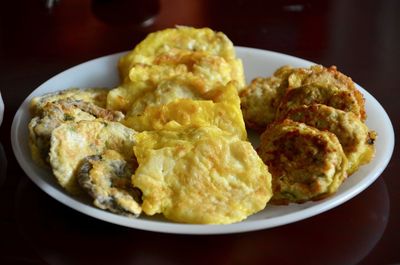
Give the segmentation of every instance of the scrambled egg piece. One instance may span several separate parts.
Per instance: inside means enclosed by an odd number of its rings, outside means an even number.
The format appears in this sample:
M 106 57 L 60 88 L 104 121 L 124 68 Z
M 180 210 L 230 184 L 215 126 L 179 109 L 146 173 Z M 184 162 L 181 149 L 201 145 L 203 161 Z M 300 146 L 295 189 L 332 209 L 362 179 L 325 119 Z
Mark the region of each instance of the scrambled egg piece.
M 294 69 L 288 66 L 284 66 L 275 71 L 272 77 L 264 78 L 255 78 L 244 90 L 240 92 L 241 106 L 246 126 L 260 132 L 264 131 L 268 124 L 272 123 L 276 117 L 276 110 L 278 107 L 281 99 L 285 93 L 288 87 L 288 78 Z
M 347 171 L 348 175 L 352 174 L 358 169 L 360 165 L 370 162 L 373 157 L 375 151 L 374 146 L 375 133 L 369 131 L 368 127 L 353 113 L 339 110 L 325 105 L 315 104 L 308 106 L 304 105 L 289 112 L 286 117 L 298 122 L 305 123 L 322 131 L 330 131 L 336 135 L 348 159 L 348 167 Z
M 94 205 L 102 209 L 106 209 L 115 213 L 131 217 L 137 217 L 141 212 L 141 206 L 139 205 L 141 193 L 140 190 L 133 188 L 131 181 L 131 177 L 136 167 L 135 161 L 126 161 L 122 155 L 113 150 L 107 150 L 102 154 L 89 156 L 84 159 L 77 171 L 77 175 L 78 181 L 82 188 L 87 191 L 89 195 L 93 197 L 94 201 L 93 200 Z
M 167 218 L 179 222 L 209 224 L 225 224 L 241 221 L 250 215 L 263 209 L 271 196 L 271 175 L 249 142 L 240 139 L 215 127 L 191 127 L 173 129 L 139 133 L 136 138 L 137 142 L 134 149 L 139 165 L 132 179 L 133 185 L 141 190 L 143 194 L 142 210 L 150 216 L 161 212 Z
M 244 85 L 244 76 L 242 62 L 236 58 L 234 47 L 232 43 L 224 33 L 220 32 L 215 32 L 208 28 L 177 27 L 155 32 L 150 34 L 130 52 L 121 58 L 119 62 L 119 68 L 122 81 L 129 75 L 129 71 L 137 64 L 146 64 L 148 65 L 160 63 L 160 59 L 166 56 L 176 61 L 174 57 L 182 51 L 199 52 L 206 53 L 213 56 L 218 56 L 224 59 L 230 65 L 232 79 L 237 81 L 242 89 Z M 171 59 L 166 60 L 171 62 Z
M 39 108 L 36 108 L 36 112 L 40 114 L 32 119 L 29 124 L 29 143 L 33 159 L 39 164 L 45 165 L 48 160 L 48 154 L 50 147 L 50 138 L 53 130 L 62 124 L 68 122 L 86 120 L 93 120 L 97 118 L 101 118 L 113 121 L 120 121 L 125 117 L 120 111 L 113 111 L 102 108 L 92 103 L 79 100 L 75 100 L 72 96 L 72 98 L 64 98 L 53 101 L 46 100 L 46 104 L 44 101 L 39 101 L 44 105 Z M 65 95 L 69 93 L 61 93 L 59 93 Z M 88 91 L 83 94 L 89 93 Z
M 327 131 L 321 131 L 305 124 L 286 119 L 280 122 L 275 122 L 270 125 L 261 136 L 261 141 L 259 149 L 259 155 L 268 167 L 272 175 L 273 196 L 270 202 L 276 204 L 287 204 L 291 202 L 300 203 L 311 200 L 318 200 L 326 197 L 336 192 L 343 181 L 347 176 L 346 172 L 347 168 L 347 159 L 337 138 L 334 134 Z
M 107 95 L 109 90 L 104 88 L 93 88 L 85 89 L 71 88 L 73 89 L 68 89 L 53 93 L 49 93 L 41 96 L 35 97 L 31 100 L 30 105 L 30 111 L 33 116 L 37 116 L 40 115 L 44 108 L 47 103 L 55 102 L 61 100 L 69 98 L 69 99 L 78 101 L 78 100 L 92 103 L 100 107 L 105 108 L 107 101 Z
M 117 151 L 123 156 L 126 161 L 133 161 L 134 155 L 133 150 L 135 131 L 126 127 L 120 123 L 96 119 L 98 120 L 73 122 L 65 123 L 53 130 L 51 137 L 50 158 L 50 162 L 53 172 L 61 186 L 74 195 L 81 192 L 78 184 L 76 175 L 78 167 L 84 158 L 94 155 L 100 155 L 109 149 Z
M 174 100 L 166 104 L 161 104 L 148 107 L 141 115 L 129 116 L 123 121 L 125 125 L 138 131 L 157 130 L 163 129 L 169 122 L 175 122 L 181 125 L 203 126 L 214 125 L 225 131 L 229 132 L 243 140 L 247 139 L 247 135 L 240 107 L 240 101 L 234 83 L 230 83 L 226 86 L 217 88 L 202 95 L 203 100 L 183 99 Z M 168 99 L 168 92 L 164 94 Z M 193 96 L 189 98 L 197 98 Z M 166 99 L 164 102 L 168 102 Z

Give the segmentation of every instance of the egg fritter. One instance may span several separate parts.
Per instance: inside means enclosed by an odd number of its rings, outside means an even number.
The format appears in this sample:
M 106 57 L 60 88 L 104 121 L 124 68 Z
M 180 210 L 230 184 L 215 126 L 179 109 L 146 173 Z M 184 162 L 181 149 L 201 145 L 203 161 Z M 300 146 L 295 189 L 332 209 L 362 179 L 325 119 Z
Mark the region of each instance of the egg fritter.
M 346 172 L 347 168 L 347 159 L 340 143 L 336 136 L 332 133 L 327 131 L 321 131 L 305 124 L 286 119 L 280 122 L 275 122 L 270 125 L 261 136 L 261 141 L 259 149 L 259 155 L 268 167 L 272 177 L 273 196 L 270 203 L 277 204 L 300 203 L 311 200 L 318 200 L 326 197 L 336 192 L 343 181 L 347 176 Z
M 294 121 L 305 123 L 308 125 L 323 131 L 329 131 L 333 133 L 337 136 L 339 141 L 348 160 L 348 167 L 347 171 L 348 175 L 352 174 L 358 169 L 360 165 L 370 162 L 374 154 L 374 148 L 373 144 L 375 135 L 372 131 L 371 133 L 368 128 L 354 113 L 342 111 L 328 106 L 319 104 L 314 104 L 309 106 L 302 106 L 289 112 L 286 117 Z
M 134 172 L 136 163 L 133 161 L 126 161 L 122 155 L 113 150 L 107 150 L 102 154 L 89 156 L 84 159 L 77 171 L 77 176 L 80 186 L 92 196 L 94 205 L 102 209 L 108 210 L 115 213 L 131 217 L 136 217 L 140 215 L 141 211 L 141 206 L 139 205 L 141 193 L 140 190 L 133 188 L 131 181 L 131 177 Z
M 202 95 L 203 100 L 185 99 L 178 99 L 163 105 L 156 105 L 149 107 L 140 115 L 128 116 L 123 122 L 125 125 L 137 131 L 158 130 L 163 129 L 169 123 L 174 122 L 184 126 L 190 125 L 195 126 L 205 126 L 214 125 L 223 130 L 237 136 L 243 140 L 247 139 L 247 135 L 240 107 L 240 100 L 237 94 L 235 83 L 231 82 L 226 86 L 220 87 Z
M 29 123 L 29 143 L 33 159 L 39 164 L 45 165 L 48 160 L 48 154 L 50 147 L 50 138 L 54 129 L 64 123 L 85 120 L 93 120 L 97 118 L 100 118 L 113 121 L 120 121 L 125 117 L 121 112 L 108 110 L 100 107 L 92 103 L 74 99 L 72 98 L 65 98 L 54 101 L 48 101 L 45 104 L 41 101 L 44 105 L 40 107 L 39 116 L 33 118 Z
M 40 96 L 35 97 L 31 100 L 30 105 L 30 111 L 33 116 L 39 116 L 47 103 L 54 102 L 65 99 L 69 99 L 78 101 L 83 101 L 92 103 L 102 108 L 106 108 L 107 99 L 107 95 L 109 90 L 104 88 L 93 88 L 85 89 L 71 88 L 73 89 L 68 89 L 50 93 Z
M 247 127 L 260 132 L 264 131 L 268 124 L 272 123 L 276 117 L 276 111 L 282 97 L 285 93 L 288 87 L 288 76 L 293 72 L 293 68 L 287 66 L 283 66 L 276 71 L 271 77 L 265 78 L 255 78 L 244 90 L 240 92 L 241 106 L 245 122 Z
M 107 100 L 107 104 L 108 108 L 136 114 L 155 100 L 155 104 L 164 103 L 160 100 L 171 100 L 182 97 L 184 98 L 188 97 L 187 93 L 202 94 L 219 86 L 225 85 L 229 82 L 236 79 L 232 78 L 230 66 L 225 61 L 222 57 L 214 56 L 209 55 L 203 52 L 186 52 L 177 61 L 164 59 L 163 64 L 143 65 L 142 64 L 136 65 L 130 70 L 129 76 L 129 80 L 124 82 L 118 87 L 110 91 Z M 162 95 L 167 91 L 171 93 L 168 95 Z M 242 84 L 238 83 L 237 89 Z M 159 98 L 161 93 L 162 99 Z
M 160 63 L 160 58 L 166 57 L 173 58 L 182 51 L 199 52 L 206 53 L 210 55 L 222 57 L 230 66 L 233 79 L 239 83 L 239 88 L 244 87 L 244 80 L 243 67 L 241 61 L 236 58 L 234 47 L 232 43 L 224 33 L 220 32 L 216 32 L 208 28 L 200 28 L 184 27 L 180 26 L 175 28 L 166 29 L 161 31 L 151 33 L 131 51 L 120 59 L 119 65 L 121 80 L 125 80 L 133 66 L 137 64 L 145 64 L 150 65 Z
M 76 174 L 80 164 L 85 157 L 96 155 L 100 155 L 109 149 L 117 151 L 123 156 L 126 161 L 133 161 L 134 157 L 133 150 L 135 131 L 122 125 L 121 123 L 98 119 L 96 120 L 65 123 L 53 130 L 51 137 L 51 144 L 49 156 L 52 169 L 54 174 L 61 186 L 65 188 L 69 193 L 76 194 L 81 192 L 78 184 Z
M 212 224 L 225 224 L 241 221 L 250 215 L 263 209 L 271 196 L 271 175 L 249 142 L 240 140 L 239 138 L 221 130 L 214 126 L 195 128 L 187 127 L 175 130 L 163 130 L 139 133 L 136 138 L 137 142 L 134 149 L 139 166 L 132 178 L 133 185 L 141 190 L 143 194 L 142 210 L 148 215 L 161 213 L 168 219 L 185 223 Z

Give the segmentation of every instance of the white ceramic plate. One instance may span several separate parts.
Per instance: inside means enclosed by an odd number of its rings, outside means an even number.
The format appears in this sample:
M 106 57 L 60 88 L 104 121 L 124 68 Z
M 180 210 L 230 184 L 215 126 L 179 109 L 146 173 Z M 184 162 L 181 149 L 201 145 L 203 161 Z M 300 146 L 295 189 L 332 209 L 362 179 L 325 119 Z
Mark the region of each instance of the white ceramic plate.
M 43 191 L 62 203 L 76 210 L 93 217 L 120 225 L 145 230 L 170 233 L 189 234 L 222 234 L 258 230 L 279 226 L 301 220 L 321 213 L 339 205 L 355 196 L 366 188 L 380 175 L 387 165 L 393 152 L 394 142 L 394 134 L 390 119 L 380 104 L 366 91 L 358 86 L 366 100 L 366 109 L 368 116 L 367 125 L 378 133 L 378 138 L 376 142 L 376 155 L 373 161 L 367 165 L 361 167 L 357 172 L 344 182 L 336 194 L 324 200 L 286 206 L 268 206 L 262 211 L 241 222 L 228 225 L 198 225 L 174 223 L 159 217 L 155 218 L 143 216 L 137 219 L 132 219 L 104 211 L 94 207 L 89 201 L 72 197 L 63 190 L 57 183 L 49 170 L 37 166 L 31 159 L 28 143 L 28 124 L 30 117 L 28 109 L 28 104 L 32 97 L 53 91 L 75 87 L 113 87 L 119 82 L 116 67 L 116 62 L 123 53 L 119 53 L 92 60 L 69 69 L 53 77 L 40 86 L 29 95 L 16 113 L 12 126 L 11 135 L 13 149 L 18 161 L 25 172 Z M 248 82 L 255 77 L 271 75 L 278 67 L 288 64 L 297 67 L 308 67 L 314 63 L 305 60 L 282 54 L 263 50 L 241 47 L 237 47 L 237 55 L 243 60 L 246 77 Z

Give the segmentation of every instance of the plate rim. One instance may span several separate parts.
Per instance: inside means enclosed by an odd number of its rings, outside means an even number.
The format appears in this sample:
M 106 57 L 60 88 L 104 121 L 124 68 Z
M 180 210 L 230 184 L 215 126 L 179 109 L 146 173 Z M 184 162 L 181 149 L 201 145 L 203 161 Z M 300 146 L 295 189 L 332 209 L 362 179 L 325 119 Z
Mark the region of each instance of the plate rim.
M 209 234 L 229 234 L 261 230 L 276 227 L 303 220 L 329 210 L 351 199 L 367 188 L 370 185 L 381 175 L 390 161 L 394 147 L 394 133 L 393 126 L 387 113 L 379 102 L 367 91 L 356 83 L 356 85 L 367 99 L 372 100 L 374 105 L 384 115 L 380 118 L 384 120 L 387 127 L 388 143 L 386 147 L 387 151 L 386 155 L 383 160 L 380 160 L 379 167 L 367 178 L 363 178 L 356 187 L 351 188 L 343 193 L 339 198 L 332 200 L 332 198 L 317 202 L 308 202 L 311 204 L 316 204 L 310 207 L 286 214 L 282 216 L 276 216 L 260 220 L 247 220 L 237 223 L 221 225 L 188 224 L 176 223 L 166 220 L 162 222 L 143 218 L 133 219 L 108 212 L 86 204 L 47 183 L 44 178 L 34 172 L 31 167 L 32 161 L 25 161 L 17 131 L 21 124 L 21 120 L 34 94 L 53 80 L 58 78 L 67 72 L 97 61 L 107 60 L 112 58 L 116 59 L 128 51 L 124 51 L 103 56 L 78 64 L 59 73 L 50 78 L 34 89 L 21 104 L 14 116 L 13 122 L 11 128 L 11 142 L 13 151 L 18 163 L 29 178 L 42 190 L 54 199 L 71 208 L 94 218 L 123 226 L 148 231 L 175 234 L 211 235 Z M 267 56 L 281 57 L 307 64 L 316 64 L 316 63 L 290 55 L 277 52 L 249 47 L 235 46 L 236 52 L 242 54 L 253 54 L 262 53 Z

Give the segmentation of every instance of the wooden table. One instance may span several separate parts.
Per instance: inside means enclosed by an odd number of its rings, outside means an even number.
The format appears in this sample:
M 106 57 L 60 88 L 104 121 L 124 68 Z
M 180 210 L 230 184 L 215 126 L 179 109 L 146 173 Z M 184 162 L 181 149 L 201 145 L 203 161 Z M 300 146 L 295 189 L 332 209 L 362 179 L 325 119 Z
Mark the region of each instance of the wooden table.
M 364 264 L 400 264 L 400 175 L 399 150 L 395 148 L 391 162 L 383 173 L 371 186 L 351 200 L 329 211 L 295 223 L 265 230 L 237 234 L 196 236 L 155 233 L 122 227 L 101 221 L 72 210 L 48 196 L 29 180 L 16 161 L 10 144 L 10 128 L 15 112 L 25 98 L 40 84 L 57 73 L 79 63 L 101 56 L 130 49 L 150 32 L 176 25 L 207 26 L 227 34 L 235 45 L 266 49 L 296 56 L 328 66 L 335 65 L 373 95 L 383 106 L 389 115 L 398 134 L 400 117 L 400 76 L 398 69 L 400 58 L 400 1 L 317 1 L 293 0 L 277 1 L 247 1 L 239 0 L 219 1 L 193 0 L 130 1 L 130 7 L 118 8 L 118 1 L 105 7 L 107 1 L 61 0 L 52 9 L 46 8 L 45 1 L 2 1 L 0 12 L 0 89 L 7 109 L 0 130 L 0 264 Z

